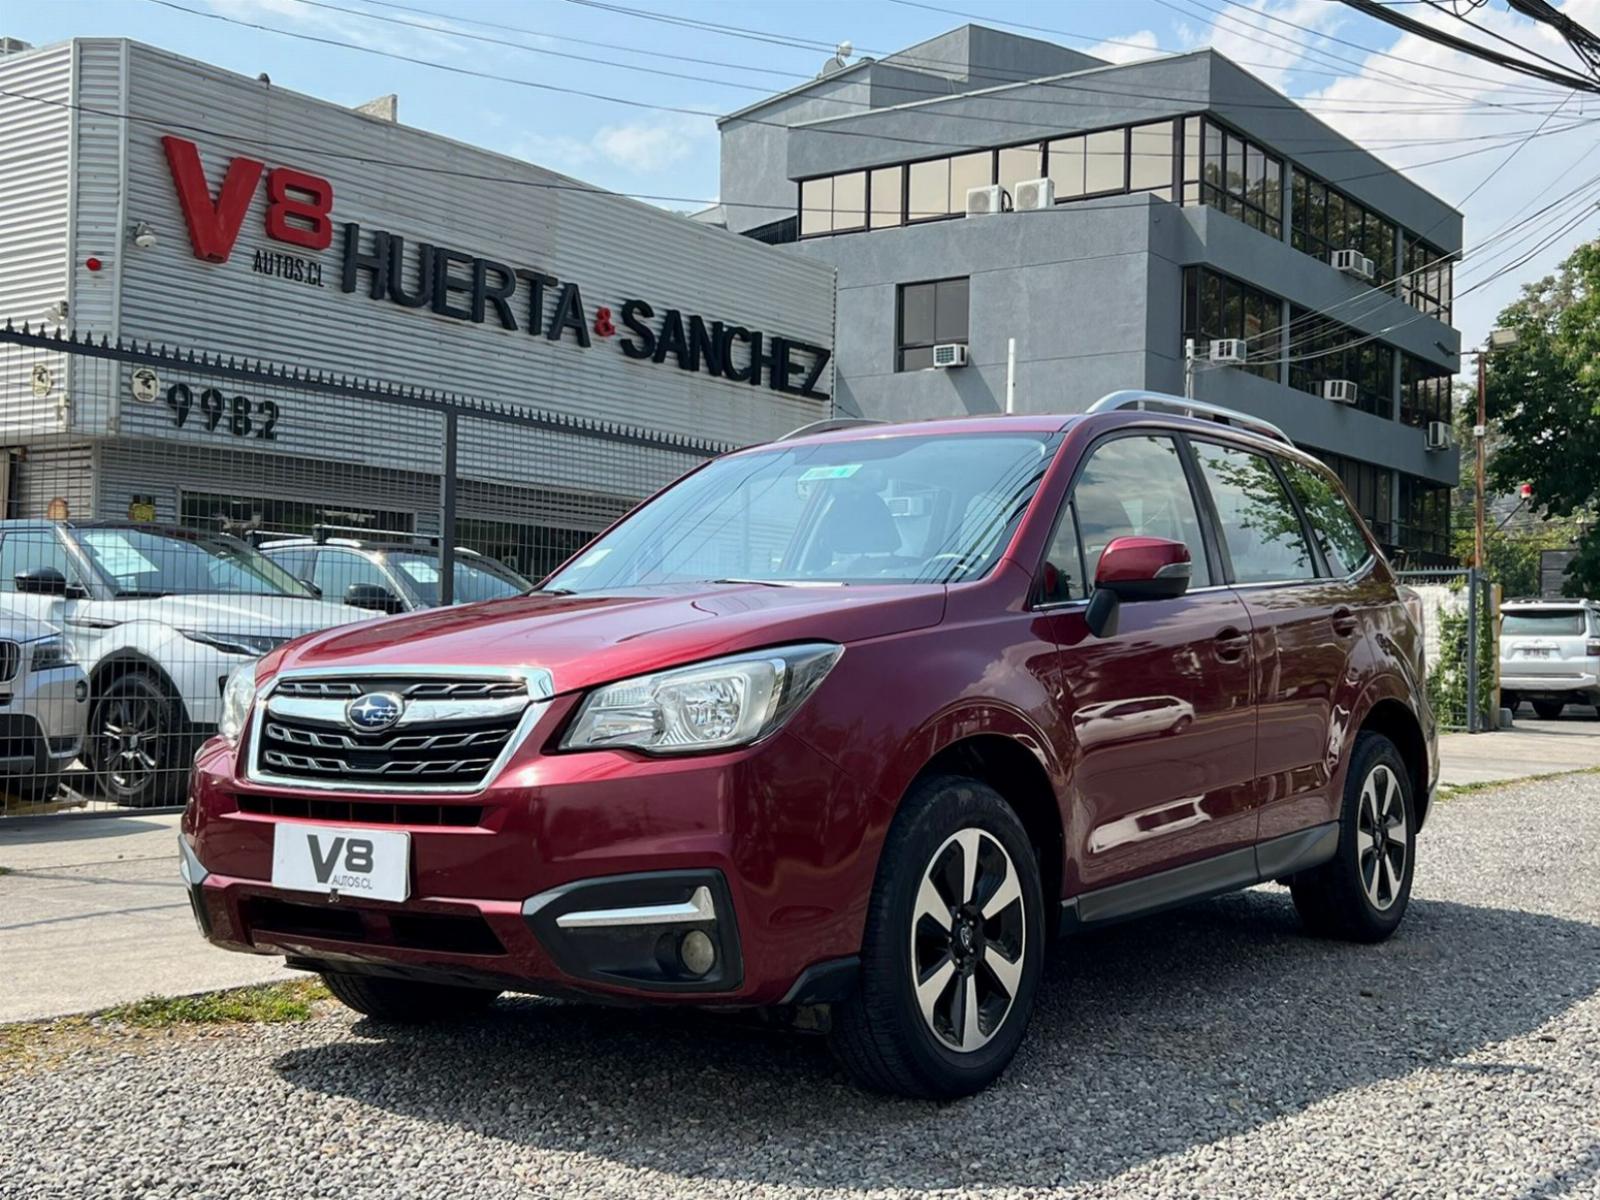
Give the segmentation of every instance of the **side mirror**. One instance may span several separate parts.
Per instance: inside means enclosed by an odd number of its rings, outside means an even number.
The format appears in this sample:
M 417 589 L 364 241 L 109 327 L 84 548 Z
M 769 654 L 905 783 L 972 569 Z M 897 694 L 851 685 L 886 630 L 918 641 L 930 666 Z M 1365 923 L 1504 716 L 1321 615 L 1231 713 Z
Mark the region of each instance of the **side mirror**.
M 363 583 L 352 583 L 347 589 L 342 600 L 345 604 L 353 607 L 392 614 L 403 611 L 403 604 L 393 591 L 379 584 Z
M 1186 592 L 1192 573 L 1191 554 L 1184 543 L 1154 537 L 1130 536 L 1113 539 L 1103 550 L 1096 570 L 1095 585 L 1084 617 L 1090 631 L 1099 637 L 1113 636 L 1117 630 L 1121 602 L 1178 598 Z
M 22 594 L 57 596 L 66 597 L 74 591 L 61 571 L 52 567 L 37 567 L 18 573 L 15 577 L 16 590 Z

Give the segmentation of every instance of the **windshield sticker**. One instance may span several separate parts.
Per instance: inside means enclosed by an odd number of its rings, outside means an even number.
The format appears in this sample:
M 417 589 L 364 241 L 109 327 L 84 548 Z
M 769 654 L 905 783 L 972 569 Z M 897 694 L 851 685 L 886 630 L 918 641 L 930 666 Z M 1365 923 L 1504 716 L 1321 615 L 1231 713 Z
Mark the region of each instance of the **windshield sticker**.
M 829 466 L 820 466 L 809 468 L 801 475 L 799 482 L 805 483 L 821 480 L 849 478 L 857 473 L 861 468 L 861 464 L 852 464 Z
M 403 572 L 415 581 L 422 583 L 436 583 L 440 577 L 440 570 L 434 563 L 424 560 L 402 560 L 399 564 Z
M 574 564 L 574 569 L 586 569 L 596 565 L 611 553 L 611 547 L 602 547 L 592 551 Z
M 110 575 L 122 582 L 143 574 L 160 574 L 159 568 L 141 553 L 122 535 L 113 531 L 83 531 L 80 536 L 83 542 L 92 550 L 99 565 Z

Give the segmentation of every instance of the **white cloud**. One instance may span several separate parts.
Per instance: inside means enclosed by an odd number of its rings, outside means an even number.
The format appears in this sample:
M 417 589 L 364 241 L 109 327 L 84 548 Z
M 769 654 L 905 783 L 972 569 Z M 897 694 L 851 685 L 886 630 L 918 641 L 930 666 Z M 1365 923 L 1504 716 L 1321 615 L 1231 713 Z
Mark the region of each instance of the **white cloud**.
M 1084 51 L 1088 55 L 1113 63 L 1124 63 L 1146 59 L 1156 56 L 1161 52 L 1157 36 L 1153 31 L 1147 29 L 1123 35 L 1115 39 L 1100 42 Z
M 517 141 L 510 152 L 552 169 L 573 173 L 602 166 L 616 169 L 633 176 L 659 174 L 697 154 L 716 153 L 716 130 L 710 120 L 683 114 L 669 114 L 657 119 L 601 126 L 586 139 L 563 136 L 529 135 Z
M 1269 4 L 1269 0 L 1254 0 L 1250 3 L 1230 3 L 1205 26 L 1179 25 L 1179 38 L 1186 48 L 1209 47 L 1239 63 L 1273 87 L 1287 89 L 1291 73 L 1343 18 L 1343 6 L 1322 0 L 1292 0 Z
M 364 48 L 415 57 L 422 54 L 459 56 L 473 44 L 450 34 L 466 31 L 448 20 L 403 12 L 387 13 L 372 9 L 370 15 L 341 12 L 291 0 L 204 0 L 208 7 L 221 16 L 346 41 Z M 342 7 L 357 7 L 344 0 L 335 0 Z

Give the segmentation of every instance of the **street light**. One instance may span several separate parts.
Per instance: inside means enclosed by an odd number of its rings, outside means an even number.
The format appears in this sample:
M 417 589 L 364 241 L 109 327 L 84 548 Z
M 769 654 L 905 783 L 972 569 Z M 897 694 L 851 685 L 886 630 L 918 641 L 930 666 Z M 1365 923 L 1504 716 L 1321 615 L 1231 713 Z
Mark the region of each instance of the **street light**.
M 1516 344 L 1519 335 L 1515 329 L 1504 328 L 1490 330 L 1485 346 L 1478 352 L 1477 391 L 1477 421 L 1473 430 L 1475 446 L 1476 484 L 1475 511 L 1475 553 L 1474 564 L 1480 571 L 1486 568 L 1485 526 L 1486 422 L 1486 361 L 1490 353 L 1510 348 Z

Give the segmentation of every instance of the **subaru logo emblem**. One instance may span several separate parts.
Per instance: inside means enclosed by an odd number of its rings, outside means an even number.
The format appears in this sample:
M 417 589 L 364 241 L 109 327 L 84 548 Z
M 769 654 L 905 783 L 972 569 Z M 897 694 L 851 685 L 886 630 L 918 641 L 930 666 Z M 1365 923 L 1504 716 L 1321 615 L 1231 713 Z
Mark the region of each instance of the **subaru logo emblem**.
M 347 704 L 345 712 L 346 723 L 359 732 L 378 732 L 388 729 L 398 722 L 404 710 L 404 703 L 400 696 L 391 692 L 377 692 L 361 695 Z

